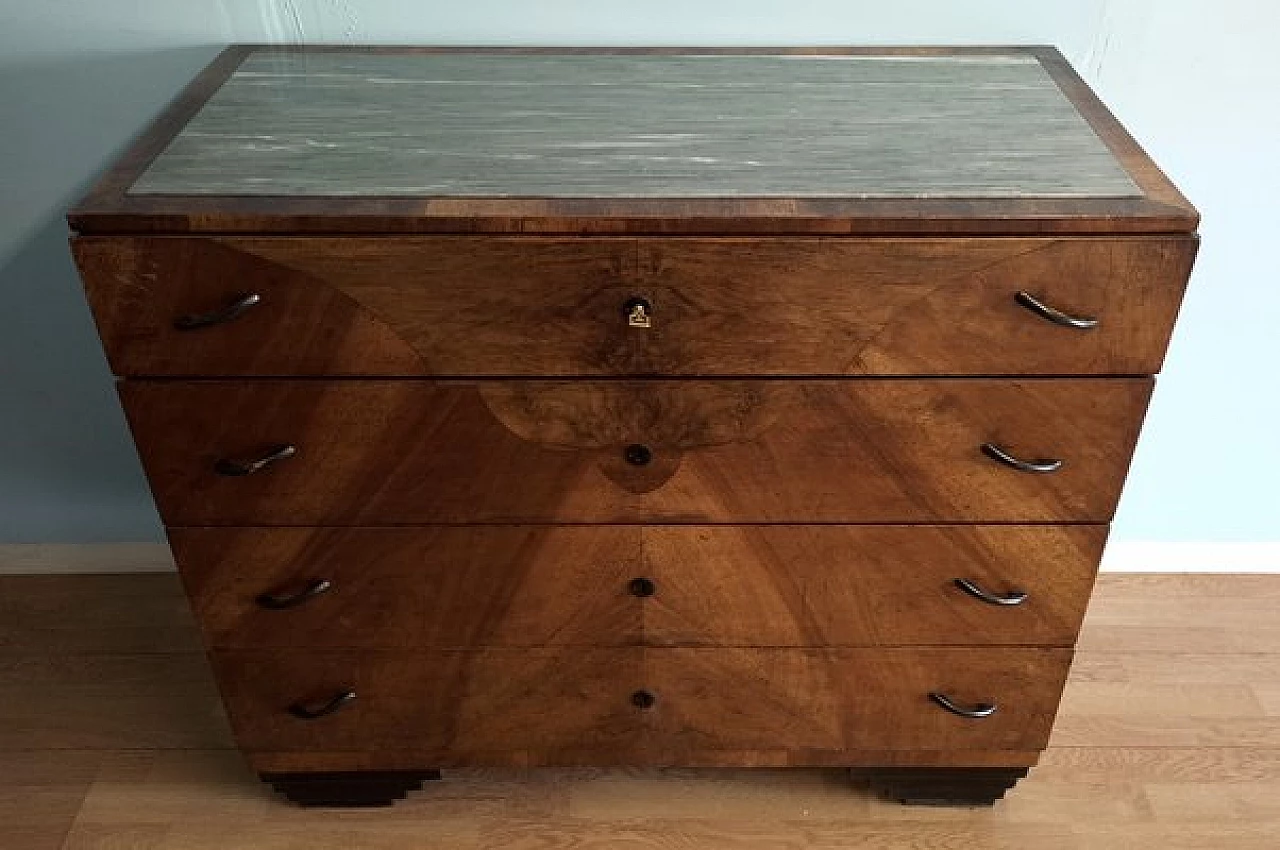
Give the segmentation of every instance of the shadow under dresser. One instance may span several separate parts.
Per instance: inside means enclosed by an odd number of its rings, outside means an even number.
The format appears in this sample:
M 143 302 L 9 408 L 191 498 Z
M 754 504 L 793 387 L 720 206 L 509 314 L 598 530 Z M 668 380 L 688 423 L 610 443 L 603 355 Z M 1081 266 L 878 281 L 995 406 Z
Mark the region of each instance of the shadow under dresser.
M 232 46 L 202 73 L 70 215 L 73 250 L 141 458 L 238 740 L 253 768 L 293 800 L 310 805 L 383 805 L 449 768 L 468 766 L 837 766 L 855 769 L 885 794 L 912 803 L 991 804 L 1028 771 L 1047 742 L 1107 533 L 1196 253 L 1198 215 L 1052 48 L 745 50 L 286 48 Z

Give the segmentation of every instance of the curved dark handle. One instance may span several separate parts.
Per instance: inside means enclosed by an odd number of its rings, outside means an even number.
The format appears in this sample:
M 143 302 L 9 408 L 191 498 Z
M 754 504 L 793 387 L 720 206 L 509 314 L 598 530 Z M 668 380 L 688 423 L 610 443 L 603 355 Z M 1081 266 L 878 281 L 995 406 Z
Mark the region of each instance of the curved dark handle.
M 1098 318 L 1073 316 L 1043 302 L 1024 290 L 1016 292 L 1015 299 L 1017 303 L 1048 321 L 1061 326 L 1082 330 L 1088 330 L 1096 328 L 1099 323 Z
M 289 444 L 282 444 L 270 447 L 265 454 L 253 460 L 243 461 L 224 459 L 218 460 L 215 465 L 215 471 L 220 475 L 232 477 L 244 476 L 256 473 L 275 462 L 292 457 L 297 453 L 296 446 Z
M 990 703 L 982 703 L 969 706 L 963 706 L 956 703 L 943 693 L 935 692 L 930 692 L 928 696 L 936 704 L 948 711 L 959 716 L 972 719 L 980 719 L 989 717 L 997 713 L 997 705 Z
M 1020 459 L 1012 455 L 996 444 L 990 443 L 983 443 L 980 450 L 988 457 L 1000 463 L 1023 472 L 1045 474 L 1056 472 L 1062 468 L 1064 461 L 1060 459 L 1037 459 L 1028 461 Z
M 234 320 L 262 301 L 261 296 L 257 293 L 249 293 L 237 297 L 225 307 L 211 312 L 199 314 L 189 314 L 178 317 L 174 322 L 175 329 L 182 331 L 194 330 L 224 323 Z
M 965 578 L 956 578 L 954 582 L 956 586 L 969 595 L 986 603 L 993 605 L 1010 607 L 1021 605 L 1029 598 L 1027 593 L 1020 591 L 1014 591 L 1004 595 L 993 594 L 983 589 L 975 583 Z
M 288 707 L 289 713 L 295 717 L 308 720 L 320 718 L 331 714 L 348 705 L 356 699 L 356 691 L 347 688 L 321 705 L 313 706 L 300 703 L 296 703 Z
M 302 589 L 290 594 L 264 593 L 255 598 L 259 606 L 272 610 L 281 610 L 291 608 L 301 604 L 332 589 L 332 583 L 327 579 L 315 579 L 310 582 Z

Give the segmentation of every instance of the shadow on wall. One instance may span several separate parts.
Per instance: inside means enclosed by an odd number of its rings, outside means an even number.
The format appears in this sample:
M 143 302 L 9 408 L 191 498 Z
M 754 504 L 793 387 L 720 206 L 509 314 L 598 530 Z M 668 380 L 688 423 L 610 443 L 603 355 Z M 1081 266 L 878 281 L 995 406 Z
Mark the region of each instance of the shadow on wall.
M 192 76 L 216 54 L 218 47 L 203 46 L 152 53 L 42 61 L 37 65 L 0 65 L 0 251 L 0 483 L 0 542 L 106 542 L 162 539 L 160 527 L 135 455 L 68 248 L 65 211 Z

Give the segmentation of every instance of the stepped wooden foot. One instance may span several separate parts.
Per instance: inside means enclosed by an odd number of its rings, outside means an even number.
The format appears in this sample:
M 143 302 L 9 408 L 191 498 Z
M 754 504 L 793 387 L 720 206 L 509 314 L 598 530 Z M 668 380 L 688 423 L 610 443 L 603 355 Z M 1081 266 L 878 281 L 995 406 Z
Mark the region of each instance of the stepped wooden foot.
M 408 792 L 421 789 L 424 781 L 441 779 L 439 770 L 423 771 L 371 771 L 304 773 L 262 773 L 259 777 L 291 801 L 305 807 L 374 807 L 389 806 L 406 796 Z
M 1029 768 L 876 768 L 856 772 L 870 779 L 872 789 L 885 796 L 907 805 L 936 806 L 991 806 L 1028 773 Z

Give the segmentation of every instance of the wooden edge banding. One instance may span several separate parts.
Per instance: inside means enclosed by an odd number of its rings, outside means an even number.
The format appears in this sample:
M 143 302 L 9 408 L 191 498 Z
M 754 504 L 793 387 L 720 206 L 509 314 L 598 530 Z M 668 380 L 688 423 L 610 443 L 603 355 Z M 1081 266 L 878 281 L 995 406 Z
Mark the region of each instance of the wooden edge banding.
M 848 236 L 1096 234 L 1193 232 L 1199 215 L 1098 99 L 1055 48 L 1042 46 L 904 47 L 688 47 L 671 48 L 443 47 L 359 47 L 374 53 L 488 53 L 849 55 L 934 56 L 1023 54 L 1037 59 L 1147 194 L 1145 198 L 706 198 L 636 199 L 389 197 L 335 197 L 128 195 L 128 189 L 247 56 L 255 52 L 339 52 L 353 48 L 342 45 L 242 45 L 229 46 L 191 82 L 68 215 L 68 222 L 79 233 L 412 233 L 488 233 L 558 235 L 819 235 Z
M 244 60 L 259 48 L 249 45 L 233 45 L 225 48 L 195 77 L 127 149 L 125 153 L 68 214 L 68 220 L 76 229 L 82 217 L 118 208 L 128 189 Z
M 492 753 L 487 757 L 473 753 L 461 758 L 446 752 L 405 750 L 387 751 L 250 751 L 245 754 L 253 770 L 260 773 L 323 772 L 390 770 L 502 768 L 525 769 L 549 767 L 570 768 L 606 768 L 623 764 L 660 766 L 673 765 L 690 768 L 745 767 L 772 768 L 885 768 L 889 767 L 1020 768 L 1035 766 L 1042 752 L 1034 750 L 823 751 L 819 752 L 717 750 L 664 754 L 647 753 L 641 748 L 632 753 L 604 752 L 597 750 L 569 751 L 505 751 Z
M 1077 110 L 1087 121 L 1151 201 L 1172 217 L 1181 216 L 1187 220 L 1186 230 L 1194 231 L 1199 223 L 1199 213 L 1163 172 L 1059 51 L 1052 47 L 1041 47 L 1030 50 L 1040 61 L 1042 66 Z
M 1161 235 L 1194 232 L 1196 222 L 1179 208 L 1140 199 L 1078 201 L 839 201 L 840 209 L 824 216 L 824 202 L 805 201 L 794 215 L 731 213 L 725 209 L 740 200 L 664 201 L 668 209 L 646 213 L 638 202 L 624 212 L 602 201 L 498 200 L 472 199 L 464 210 L 452 199 L 332 199 L 326 198 L 128 196 L 112 209 L 80 208 L 67 219 L 81 235 L 156 234 L 168 233 L 338 235 L 454 235 L 487 234 L 555 236 L 588 235 L 646 236 L 683 235 L 712 236 L 1050 236 Z

